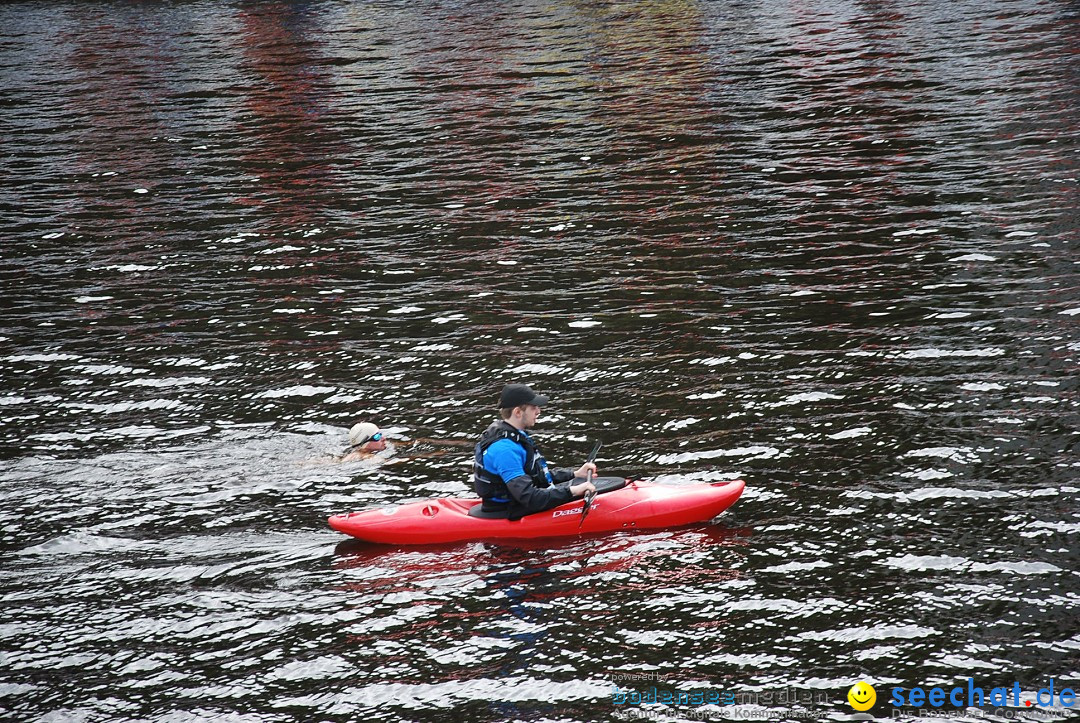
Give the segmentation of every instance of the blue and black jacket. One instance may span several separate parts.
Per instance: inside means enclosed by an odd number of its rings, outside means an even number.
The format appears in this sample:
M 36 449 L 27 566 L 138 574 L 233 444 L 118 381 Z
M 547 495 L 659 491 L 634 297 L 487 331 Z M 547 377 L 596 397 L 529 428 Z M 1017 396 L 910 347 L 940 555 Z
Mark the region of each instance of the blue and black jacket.
M 573 496 L 566 483 L 574 478 L 573 470 L 564 469 L 549 470 L 542 454 L 526 433 L 517 429 L 505 421 L 499 419 L 487 428 L 476 444 L 474 460 L 474 486 L 477 493 L 484 501 L 484 511 L 508 510 L 508 519 L 519 519 L 523 516 L 555 507 L 571 500 Z M 524 449 L 525 458 L 520 475 L 505 480 L 498 474 L 490 459 L 485 465 L 485 454 L 490 447 L 501 440 L 508 440 Z

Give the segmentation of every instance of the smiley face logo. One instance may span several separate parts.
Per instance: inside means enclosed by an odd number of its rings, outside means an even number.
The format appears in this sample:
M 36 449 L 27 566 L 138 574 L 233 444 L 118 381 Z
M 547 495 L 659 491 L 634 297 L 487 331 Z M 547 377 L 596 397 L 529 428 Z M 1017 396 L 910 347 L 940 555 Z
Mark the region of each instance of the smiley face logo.
M 859 681 L 849 690 L 847 698 L 852 708 L 858 711 L 866 711 L 873 707 L 876 701 L 876 691 L 872 686 L 863 681 Z

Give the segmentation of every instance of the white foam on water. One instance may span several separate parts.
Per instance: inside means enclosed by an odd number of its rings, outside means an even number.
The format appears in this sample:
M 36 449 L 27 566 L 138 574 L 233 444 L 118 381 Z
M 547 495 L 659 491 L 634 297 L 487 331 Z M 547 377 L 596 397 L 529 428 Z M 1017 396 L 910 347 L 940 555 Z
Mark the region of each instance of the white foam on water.
M 992 348 L 965 350 L 954 350 L 931 348 L 927 349 L 921 349 L 909 350 L 897 353 L 895 357 L 901 359 L 933 359 L 954 357 L 959 358 L 997 357 L 1005 355 L 1005 350 L 1000 348 Z
M 657 456 L 655 461 L 659 464 L 679 464 L 694 461 L 727 457 L 744 457 L 750 459 L 766 459 L 780 456 L 780 450 L 774 447 L 764 446 L 752 446 L 731 449 L 709 450 Z
M 1010 562 L 984 563 L 974 562 L 970 568 L 972 572 L 1003 572 L 1013 575 L 1027 575 L 1050 574 L 1063 572 L 1063 569 L 1050 563 L 1038 562 L 1008 561 Z
M 954 477 L 953 473 L 944 470 L 936 469 L 927 469 L 918 471 L 901 473 L 900 477 L 911 478 L 926 481 L 930 481 L 938 479 L 944 479 Z
M 269 390 L 255 394 L 253 398 L 276 398 L 299 397 L 313 397 L 332 393 L 337 391 L 335 387 L 331 387 L 304 385 L 298 385 L 289 387 Z
M 731 357 L 709 357 L 711 358 L 697 359 L 692 360 L 688 363 L 691 365 L 716 366 L 733 362 L 736 360 Z
M 960 388 L 965 391 L 995 391 L 1004 390 L 1007 388 L 1001 384 L 990 382 L 969 382 L 961 385 Z
M 902 625 L 882 624 L 874 626 L 858 626 L 839 629 L 820 631 L 810 631 L 799 634 L 795 638 L 821 641 L 842 642 L 862 642 L 883 640 L 892 638 L 907 639 L 913 639 L 939 636 L 941 632 L 935 629 L 916 625 Z
M 909 457 L 924 458 L 929 457 L 933 458 L 950 459 L 958 462 L 967 463 L 973 463 L 980 460 L 978 452 L 987 450 L 976 450 L 969 447 L 934 447 L 930 448 L 923 448 L 910 451 L 902 455 L 902 457 Z
M 911 572 L 933 570 L 954 570 L 965 569 L 971 565 L 971 561 L 963 557 L 936 555 L 909 555 L 893 556 L 879 562 L 879 564 Z
M 256 253 L 260 255 L 272 255 L 282 253 L 303 251 L 303 248 L 289 245 L 279 247 L 264 249 Z
M 1014 497 L 1013 493 L 1001 490 L 986 490 L 964 489 L 955 487 L 939 488 L 929 487 L 906 492 L 900 492 L 896 494 L 896 500 L 903 502 L 912 502 L 943 499 L 969 499 L 976 500 L 999 499 L 1006 499 Z
M 779 573 L 784 574 L 828 567 L 832 567 L 831 563 L 821 560 L 813 560 L 815 561 L 803 562 L 794 561 L 779 565 L 761 568 L 758 572 L 765 573 Z
M 79 356 L 63 353 L 53 353 L 51 354 L 40 354 L 14 355 L 6 357 L 4 361 L 13 362 L 41 362 L 46 363 L 60 361 L 75 361 L 83 359 Z
M 845 397 L 824 392 L 806 392 L 792 395 L 778 402 L 770 404 L 771 407 L 778 407 L 803 404 L 812 403 L 830 400 L 841 400 Z
M 926 228 L 922 229 L 913 229 L 896 232 L 891 235 L 897 238 L 915 235 L 925 235 L 938 232 L 939 228 Z
M 701 420 L 697 418 L 691 417 L 680 420 L 673 420 L 664 424 L 662 428 L 664 430 L 670 430 L 674 431 L 679 430 L 700 422 Z
M 868 435 L 872 433 L 872 429 L 868 427 L 858 427 L 829 435 L 827 436 L 831 439 L 838 440 L 850 439 Z
M 552 365 L 538 364 L 525 364 L 519 366 L 507 369 L 507 373 L 512 374 L 532 374 L 559 375 L 568 373 L 572 370 L 566 367 Z

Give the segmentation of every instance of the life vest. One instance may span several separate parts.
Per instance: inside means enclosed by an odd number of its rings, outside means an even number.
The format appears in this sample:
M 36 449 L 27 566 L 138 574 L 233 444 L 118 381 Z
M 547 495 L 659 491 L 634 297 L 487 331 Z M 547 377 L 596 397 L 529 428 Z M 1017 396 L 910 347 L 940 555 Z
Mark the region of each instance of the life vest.
M 484 468 L 483 459 L 484 454 L 491 445 L 502 439 L 509 439 L 524 448 L 526 456 L 523 468 L 525 473 L 537 487 L 545 488 L 549 486 L 547 463 L 529 437 L 505 421 L 499 420 L 490 425 L 481 436 L 475 448 L 474 465 L 474 487 L 477 493 L 485 502 L 485 509 L 492 509 L 500 505 L 508 505 L 511 500 L 511 496 L 505 480 Z

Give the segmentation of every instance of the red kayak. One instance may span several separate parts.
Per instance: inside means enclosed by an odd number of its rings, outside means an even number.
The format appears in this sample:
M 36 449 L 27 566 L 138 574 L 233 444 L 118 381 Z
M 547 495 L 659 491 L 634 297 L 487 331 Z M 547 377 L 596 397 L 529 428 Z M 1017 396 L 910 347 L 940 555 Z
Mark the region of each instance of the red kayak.
M 442 498 L 333 516 L 329 518 L 329 525 L 335 530 L 369 542 L 405 545 L 431 544 L 480 539 L 517 539 L 568 536 L 628 529 L 672 527 L 710 520 L 731 506 L 743 492 L 745 484 L 741 479 L 716 483 L 675 486 L 636 481 L 596 496 L 582 524 L 583 501 L 579 499 L 540 513 L 533 514 L 516 521 L 478 517 L 480 499 Z

